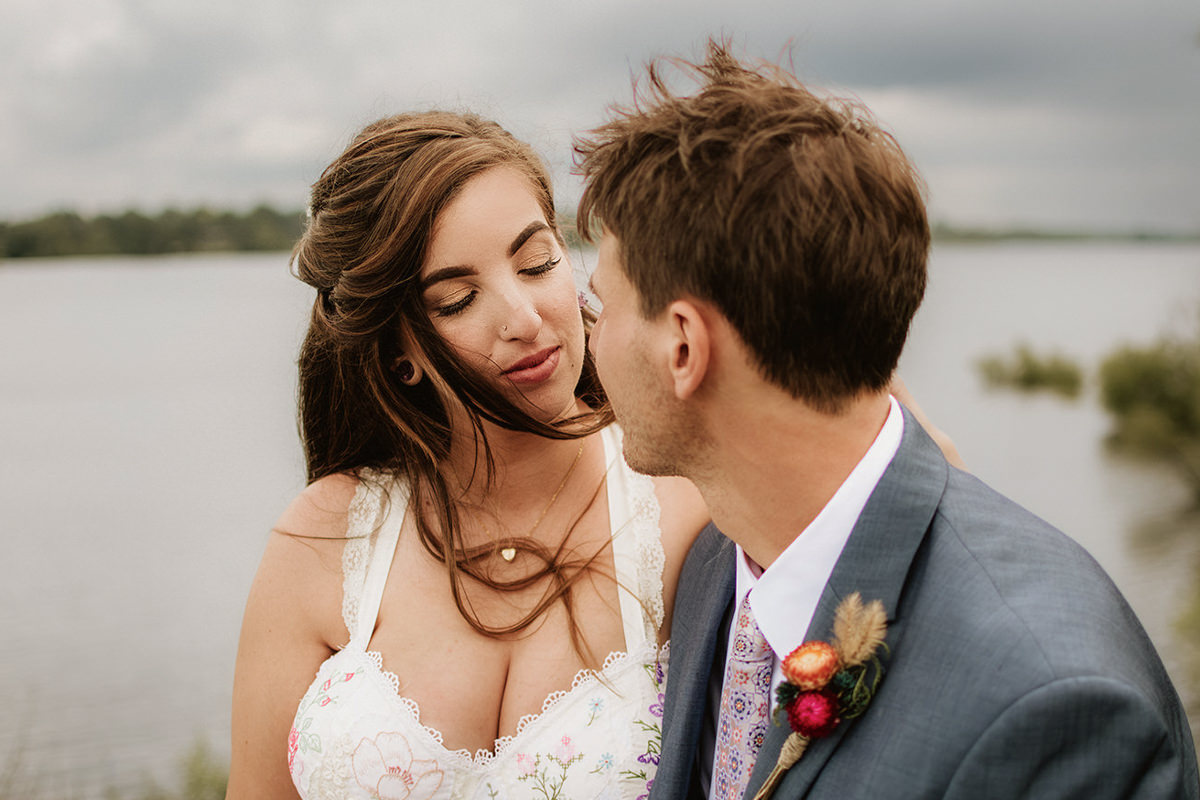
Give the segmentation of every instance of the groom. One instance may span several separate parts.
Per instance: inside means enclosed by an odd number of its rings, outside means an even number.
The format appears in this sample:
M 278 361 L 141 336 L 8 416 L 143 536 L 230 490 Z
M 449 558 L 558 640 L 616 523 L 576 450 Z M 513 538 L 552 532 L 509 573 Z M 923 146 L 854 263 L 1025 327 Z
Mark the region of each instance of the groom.
M 675 604 L 661 759 L 650 800 L 753 798 L 775 767 L 794 717 L 808 747 L 773 789 L 775 798 L 1195 798 L 1200 796 L 1194 746 L 1181 704 L 1141 626 L 1103 571 L 1071 540 L 967 474 L 955 469 L 887 388 L 925 285 L 929 233 L 917 175 L 895 142 L 861 111 L 817 97 L 781 69 L 740 65 L 721 45 L 710 44 L 707 62 L 691 69 L 702 85 L 690 96 L 675 95 L 652 68 L 649 96 L 576 145 L 586 185 L 580 208 L 581 230 L 604 226 L 592 285 L 604 306 L 590 343 L 624 435 L 625 459 L 643 473 L 688 476 L 701 490 L 714 518 L 687 557 Z M 854 593 L 882 604 L 886 643 L 873 649 L 883 676 L 870 696 L 875 666 L 845 670 L 846 642 L 833 635 L 834 611 Z M 806 704 L 776 717 L 775 690 L 787 676 Z M 865 669 L 869 701 L 858 716 L 845 682 Z M 820 639 L 843 650 L 814 645 L 787 659 L 800 644 Z

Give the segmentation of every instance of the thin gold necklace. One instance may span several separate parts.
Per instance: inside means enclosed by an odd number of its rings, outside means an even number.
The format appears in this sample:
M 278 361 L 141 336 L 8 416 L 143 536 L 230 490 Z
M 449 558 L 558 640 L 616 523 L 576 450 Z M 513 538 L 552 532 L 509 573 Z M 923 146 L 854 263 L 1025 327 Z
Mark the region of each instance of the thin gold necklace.
M 529 530 L 525 538 L 531 538 L 549 512 L 573 473 L 581 458 L 584 447 L 584 440 L 580 439 L 580 444 L 574 459 L 546 505 L 533 525 Z M 502 559 L 507 562 L 512 562 L 515 558 L 517 551 L 515 545 L 500 549 L 499 553 Z M 490 532 L 484 527 L 485 533 L 490 537 Z

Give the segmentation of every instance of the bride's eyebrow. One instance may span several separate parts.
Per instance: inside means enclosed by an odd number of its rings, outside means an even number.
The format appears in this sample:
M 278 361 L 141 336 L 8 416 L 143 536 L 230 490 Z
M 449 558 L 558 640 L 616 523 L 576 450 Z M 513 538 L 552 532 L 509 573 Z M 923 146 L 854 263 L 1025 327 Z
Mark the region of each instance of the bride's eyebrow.
M 508 254 L 511 258 L 518 251 L 525 242 L 535 234 L 544 230 L 550 230 L 550 226 L 543 221 L 537 220 L 529 224 L 517 235 L 509 247 Z
M 420 280 L 420 291 L 423 292 L 427 290 L 436 283 L 457 278 L 476 275 L 477 271 L 473 268 L 468 266 L 451 266 L 434 270 L 428 275 Z

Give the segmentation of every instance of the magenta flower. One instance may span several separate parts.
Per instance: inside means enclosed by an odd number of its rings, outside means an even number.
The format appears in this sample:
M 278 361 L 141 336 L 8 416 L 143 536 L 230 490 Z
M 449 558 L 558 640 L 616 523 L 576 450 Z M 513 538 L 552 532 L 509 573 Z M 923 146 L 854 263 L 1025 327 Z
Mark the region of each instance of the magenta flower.
M 838 714 L 838 697 L 831 692 L 825 691 L 807 691 L 799 694 L 787 707 L 788 720 L 793 730 L 808 738 L 821 738 L 829 735 L 840 721 Z

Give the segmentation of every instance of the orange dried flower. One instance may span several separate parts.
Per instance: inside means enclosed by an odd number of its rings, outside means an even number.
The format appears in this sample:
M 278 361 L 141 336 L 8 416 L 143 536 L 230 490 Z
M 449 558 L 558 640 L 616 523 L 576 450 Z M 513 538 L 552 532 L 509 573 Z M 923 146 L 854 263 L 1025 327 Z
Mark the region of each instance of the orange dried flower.
M 782 662 L 781 669 L 786 680 L 803 691 L 822 690 L 826 685 L 842 667 L 841 660 L 833 646 L 823 641 L 810 641 L 801 645 L 791 652 Z

